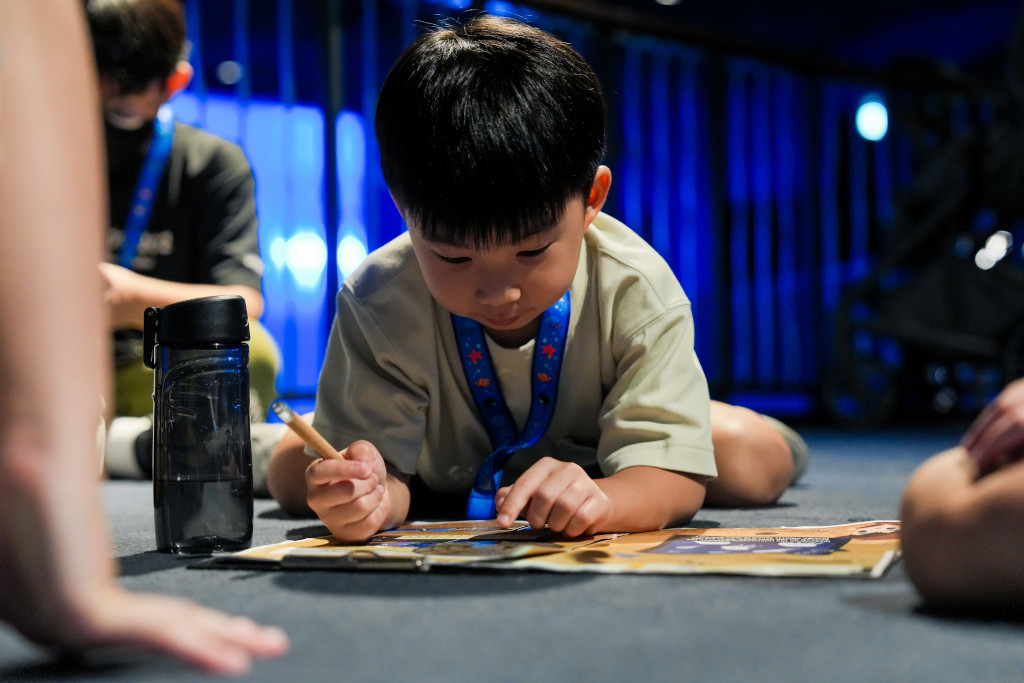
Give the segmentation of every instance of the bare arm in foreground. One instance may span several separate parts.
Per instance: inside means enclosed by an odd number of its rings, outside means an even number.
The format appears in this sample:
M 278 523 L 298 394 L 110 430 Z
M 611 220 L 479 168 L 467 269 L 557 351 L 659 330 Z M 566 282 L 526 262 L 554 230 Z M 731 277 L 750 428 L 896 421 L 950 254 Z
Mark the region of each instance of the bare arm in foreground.
M 97 91 L 80 6 L 75 0 L 45 2 L 0 2 L 0 231 L 5 241 L 0 271 L 0 382 L 0 496 L 5 508 L 0 518 L 0 584 L 3 588 L 0 617 L 38 643 L 70 651 L 119 646 L 169 654 L 208 670 L 223 673 L 244 673 L 254 656 L 281 655 L 289 646 L 283 633 L 176 599 L 129 593 L 118 586 L 100 495 L 97 438 L 101 395 L 108 377 L 107 333 L 96 263 L 100 261 L 103 219 Z

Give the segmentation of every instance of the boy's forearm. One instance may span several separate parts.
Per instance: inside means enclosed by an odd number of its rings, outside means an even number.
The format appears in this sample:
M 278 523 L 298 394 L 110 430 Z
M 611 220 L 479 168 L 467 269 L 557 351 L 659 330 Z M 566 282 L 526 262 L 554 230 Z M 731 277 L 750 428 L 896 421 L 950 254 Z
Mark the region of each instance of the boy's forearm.
M 597 484 L 608 497 L 611 504 L 611 513 L 598 531 L 605 532 L 640 532 L 688 523 L 700 508 L 703 503 L 705 491 L 705 477 L 645 466 L 635 466 L 624 469 L 609 477 L 596 480 Z

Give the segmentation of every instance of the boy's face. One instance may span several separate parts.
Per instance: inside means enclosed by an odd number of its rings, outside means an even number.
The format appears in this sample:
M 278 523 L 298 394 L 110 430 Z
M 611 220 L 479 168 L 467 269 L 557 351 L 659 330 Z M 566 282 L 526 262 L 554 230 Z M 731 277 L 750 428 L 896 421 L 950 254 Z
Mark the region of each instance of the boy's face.
M 125 130 L 136 130 L 155 120 L 160 107 L 169 97 L 161 81 L 155 80 L 144 90 L 138 93 L 122 94 L 115 79 L 103 77 L 101 81 L 101 102 L 106 120 L 116 127 Z
M 610 170 L 601 166 L 588 202 L 577 199 L 568 202 L 561 220 L 546 230 L 517 243 L 484 249 L 461 247 L 425 240 L 415 224 L 409 224 L 409 231 L 415 253 L 429 291 L 438 303 L 449 312 L 478 321 L 498 343 L 519 345 L 534 336 L 541 314 L 560 299 L 569 288 L 576 273 L 584 234 L 603 205 L 610 182 Z

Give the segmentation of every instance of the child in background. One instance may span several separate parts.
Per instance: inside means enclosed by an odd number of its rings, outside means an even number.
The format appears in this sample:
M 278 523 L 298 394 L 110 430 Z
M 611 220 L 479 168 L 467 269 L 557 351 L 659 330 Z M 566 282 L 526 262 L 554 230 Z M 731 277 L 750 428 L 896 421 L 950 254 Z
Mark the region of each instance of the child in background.
M 957 447 L 928 459 L 910 478 L 902 502 L 902 549 L 907 573 L 925 600 L 936 606 L 981 609 L 1024 614 L 1024 549 L 1019 541 L 1024 537 L 1024 396 L 1024 378 L 1010 383 L 978 416 Z
M 518 21 L 481 16 L 459 27 L 438 29 L 417 39 L 397 61 L 379 92 L 375 121 L 384 178 L 409 231 L 373 253 L 342 287 L 319 385 L 314 425 L 346 458 L 312 462 L 297 448 L 279 448 L 270 467 L 268 487 L 289 511 L 301 512 L 303 499 L 339 539 L 358 540 L 425 513 L 421 503 L 452 496 L 471 505 L 455 517 L 494 518 L 507 527 L 518 518 L 572 536 L 608 531 L 644 531 L 689 521 L 702 504 L 770 505 L 803 469 L 807 449 L 793 431 L 750 410 L 710 401 L 706 380 L 693 349 L 694 329 L 689 302 L 665 260 L 625 225 L 601 212 L 611 185 L 611 171 L 601 163 L 605 153 L 604 104 L 597 76 L 569 44 Z

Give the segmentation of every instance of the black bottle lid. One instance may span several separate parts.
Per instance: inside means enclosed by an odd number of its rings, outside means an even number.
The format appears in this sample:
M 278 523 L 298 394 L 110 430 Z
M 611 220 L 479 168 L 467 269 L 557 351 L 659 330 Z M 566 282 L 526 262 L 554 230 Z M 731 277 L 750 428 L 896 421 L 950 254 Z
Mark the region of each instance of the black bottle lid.
M 155 367 L 154 347 L 158 344 L 164 346 L 206 346 L 214 344 L 236 344 L 251 339 L 245 300 L 239 296 L 215 296 L 182 301 L 159 308 L 146 308 L 144 320 L 144 363 L 151 368 Z

